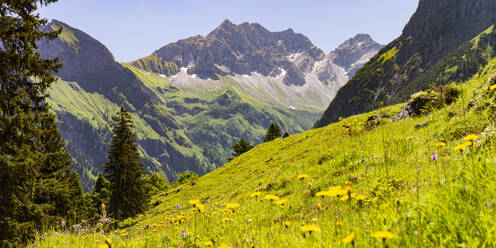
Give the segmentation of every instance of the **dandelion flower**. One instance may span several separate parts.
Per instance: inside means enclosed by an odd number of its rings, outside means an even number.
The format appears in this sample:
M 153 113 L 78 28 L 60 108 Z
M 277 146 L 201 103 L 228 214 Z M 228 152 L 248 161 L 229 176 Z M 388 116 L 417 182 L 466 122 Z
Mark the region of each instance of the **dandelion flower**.
M 315 182 L 315 179 L 312 179 L 312 181 L 308 183 L 309 187 L 311 188 L 312 187 L 314 182 Z
M 198 203 L 194 205 L 196 210 L 200 211 L 198 212 L 203 212 L 205 208 L 203 204 L 199 203 Z
M 456 152 L 457 151 L 463 152 L 466 148 L 466 145 L 464 144 L 460 144 L 462 145 L 458 145 L 454 147 L 454 151 Z
M 202 245 L 207 246 L 213 246 L 214 245 L 212 241 L 206 241 L 202 243 L 204 244 Z
M 390 239 L 394 238 L 394 234 L 388 231 L 380 231 L 376 232 L 371 236 L 377 239 L 381 239 L 383 240 Z
M 288 199 L 282 199 L 275 201 L 274 204 L 284 206 L 285 204 L 286 202 L 287 204 Z
M 478 136 L 473 134 L 470 134 L 463 138 L 464 141 L 472 142 L 478 139 Z
M 226 217 L 226 218 L 221 219 L 222 222 L 226 222 L 231 220 L 231 219 Z
M 314 195 L 317 197 L 322 197 L 329 196 L 329 191 L 321 191 L 319 192 L 318 192 Z
M 346 191 L 341 188 L 343 187 L 339 186 L 333 186 L 329 188 L 328 193 L 329 191 L 329 196 L 340 196 L 346 194 Z
M 199 203 L 200 203 L 200 201 L 195 199 L 192 199 L 187 202 L 191 205 L 195 205 Z
M 346 244 L 353 243 L 356 235 L 355 236 L 355 232 L 353 232 L 349 234 L 342 240 L 343 244 Z
M 307 178 L 310 176 L 306 174 L 299 174 L 297 177 L 298 180 L 302 180 Z
M 366 196 L 364 195 L 358 195 L 354 198 L 358 201 L 364 201 L 366 198 Z
M 491 91 L 492 91 L 496 90 L 496 85 L 491 85 L 489 89 Z
M 292 225 L 292 222 L 288 221 L 284 221 L 283 223 L 284 227 L 288 228 L 289 227 Z
M 342 226 L 343 224 L 344 223 L 340 221 L 336 221 L 335 225 L 336 223 L 336 226 Z
M 443 142 L 440 142 L 436 143 L 436 146 L 439 147 L 445 147 L 446 145 L 447 144 Z
M 274 195 L 267 195 L 266 194 L 265 199 L 272 201 L 276 201 L 279 200 L 279 197 L 278 197 Z
M 112 247 L 112 243 L 111 239 L 107 238 L 105 238 L 104 241 L 107 246 L 108 244 L 108 247 Z
M 249 195 L 252 197 L 257 198 L 260 196 L 261 196 L 261 192 L 255 192 Z
M 178 223 L 182 223 L 184 219 L 184 216 L 180 215 L 176 217 L 176 219 Z
M 240 205 L 236 203 L 229 203 L 231 204 L 226 204 L 226 209 L 234 210 L 238 208 Z
M 308 233 L 316 232 L 320 232 L 320 228 L 318 226 L 314 225 L 305 225 L 301 227 L 300 226 L 300 230 L 303 232 L 310 232 Z

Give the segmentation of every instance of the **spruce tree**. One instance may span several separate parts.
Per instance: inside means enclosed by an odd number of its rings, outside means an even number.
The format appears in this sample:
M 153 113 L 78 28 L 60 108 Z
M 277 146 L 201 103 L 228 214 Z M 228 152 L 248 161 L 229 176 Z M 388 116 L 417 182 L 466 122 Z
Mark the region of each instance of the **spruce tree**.
M 105 206 L 105 208 L 108 208 L 111 194 L 110 193 L 110 185 L 108 181 L 106 181 L 102 173 L 100 173 L 95 183 L 95 185 L 92 197 L 92 206 L 93 214 L 96 214 L 103 215 L 102 210 L 103 212 L 102 206 Z
M 46 102 L 47 90 L 57 79 L 51 74 L 61 67 L 57 59 L 42 59 L 37 49 L 37 42 L 43 39 L 48 40 L 56 38 L 60 31 L 44 32 L 38 28 L 47 23 L 47 19 L 42 19 L 34 13 L 39 6 L 46 5 L 57 0 L 48 0 L 14 1 L 0 0 L 0 203 L 0 247 L 15 247 L 22 246 L 38 232 L 43 231 L 44 227 L 58 228 L 69 225 L 77 219 L 80 214 L 81 200 L 81 189 L 78 175 L 72 172 L 72 164 L 55 122 L 55 116 L 49 112 L 49 106 Z
M 268 142 L 274 140 L 274 139 L 282 137 L 282 131 L 280 126 L 276 123 L 272 122 L 269 127 L 264 138 L 264 142 Z
M 110 214 L 115 218 L 120 220 L 134 216 L 145 211 L 149 201 L 149 197 L 146 191 L 145 174 L 144 165 L 139 162 L 139 156 L 134 136 L 131 116 L 125 108 L 121 106 L 120 110 L 113 119 L 112 129 L 113 135 L 110 149 L 108 153 L 108 161 L 104 166 L 104 176 L 109 181 L 111 190 L 110 207 Z
M 230 161 L 235 158 L 248 151 L 255 147 L 243 138 L 241 138 L 238 142 L 232 145 L 232 149 L 233 149 L 232 153 L 231 153 L 233 157 L 228 159 L 228 161 Z

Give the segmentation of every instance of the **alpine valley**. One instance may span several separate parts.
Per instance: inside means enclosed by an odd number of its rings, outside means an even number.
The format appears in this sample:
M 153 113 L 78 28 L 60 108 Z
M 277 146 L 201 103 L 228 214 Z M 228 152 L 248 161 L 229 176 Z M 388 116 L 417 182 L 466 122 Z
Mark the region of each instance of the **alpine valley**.
M 163 172 L 173 181 L 179 173 L 189 170 L 202 175 L 226 163 L 231 154 L 231 145 L 242 137 L 255 144 L 261 143 L 266 129 L 271 122 L 279 123 L 284 131 L 291 134 L 308 130 L 318 120 L 337 92 L 359 69 L 383 47 L 366 34 L 359 34 L 345 42 L 332 52 L 327 54 L 312 44 L 308 38 L 289 29 L 281 32 L 272 32 L 255 23 L 232 24 L 228 19 L 206 36 L 196 36 L 175 42 L 158 49 L 150 55 L 129 63 L 116 62 L 111 53 L 104 45 L 83 32 L 57 20 L 53 20 L 41 29 L 47 31 L 62 29 L 60 36 L 51 42 L 40 41 L 39 50 L 44 58 L 59 57 L 64 65 L 56 75 L 61 79 L 51 87 L 49 102 L 57 116 L 58 126 L 71 154 L 85 190 L 89 190 L 106 160 L 111 137 L 110 124 L 113 116 L 121 106 L 129 109 L 133 119 L 139 151 L 147 170 Z

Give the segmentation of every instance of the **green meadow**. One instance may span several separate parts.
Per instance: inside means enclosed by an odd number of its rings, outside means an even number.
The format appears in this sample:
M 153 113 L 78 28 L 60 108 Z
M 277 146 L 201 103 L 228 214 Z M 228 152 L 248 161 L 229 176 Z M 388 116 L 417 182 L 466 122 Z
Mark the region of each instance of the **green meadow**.
M 114 224 L 120 227 L 114 230 L 104 225 L 90 226 L 80 233 L 60 232 L 54 231 L 39 235 L 33 245 L 37 247 L 105 247 L 111 242 L 113 247 L 492 247 L 496 246 L 496 133 L 495 112 L 496 86 L 496 59 L 469 80 L 456 86 L 462 93 L 454 104 L 437 109 L 426 109 L 424 115 L 399 121 L 384 120 L 371 127 L 365 125 L 369 116 L 380 114 L 396 115 L 405 104 L 401 104 L 345 119 L 331 125 L 261 144 L 222 167 L 207 174 L 195 182 L 190 182 L 157 194 L 152 199 L 150 209 L 143 215 Z

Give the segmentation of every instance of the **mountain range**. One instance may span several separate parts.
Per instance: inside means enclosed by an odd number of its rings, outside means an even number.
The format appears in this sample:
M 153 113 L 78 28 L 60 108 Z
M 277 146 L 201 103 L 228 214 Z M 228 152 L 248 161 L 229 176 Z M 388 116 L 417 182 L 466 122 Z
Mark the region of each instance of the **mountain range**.
M 206 36 L 196 36 L 166 45 L 148 56 L 129 63 L 119 63 L 105 46 L 82 31 L 57 20 L 41 28 L 45 30 L 56 30 L 62 27 L 62 32 L 58 38 L 50 42 L 40 41 L 39 50 L 44 58 L 59 57 L 64 65 L 56 75 L 61 79 L 51 89 L 49 102 L 57 116 L 59 128 L 75 163 L 75 169 L 81 176 L 84 189 L 89 190 L 106 160 L 106 154 L 111 136 L 110 128 L 111 118 L 122 105 L 132 113 L 140 153 L 147 171 L 162 171 L 172 180 L 181 172 L 188 170 L 203 174 L 223 165 L 231 155 L 231 145 L 243 137 L 255 144 L 260 143 L 267 128 L 271 122 L 278 122 L 286 132 L 295 133 L 309 129 L 321 115 L 336 93 L 356 71 L 383 47 L 367 35 L 362 33 L 348 40 L 328 55 L 313 45 L 308 38 L 289 29 L 281 32 L 271 32 L 257 24 L 244 23 L 236 25 L 227 20 Z

